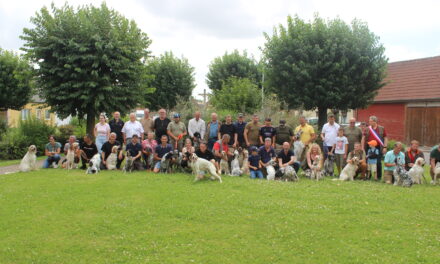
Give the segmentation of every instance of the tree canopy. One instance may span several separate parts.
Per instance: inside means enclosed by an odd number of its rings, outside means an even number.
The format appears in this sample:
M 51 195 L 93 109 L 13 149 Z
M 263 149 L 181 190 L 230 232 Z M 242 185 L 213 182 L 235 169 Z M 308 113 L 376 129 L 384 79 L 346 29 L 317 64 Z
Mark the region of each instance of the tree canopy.
M 179 58 L 175 57 L 172 52 L 166 52 L 163 54 L 148 61 L 148 71 L 154 78 L 150 81 L 150 86 L 155 88 L 155 92 L 150 97 L 155 98 L 151 102 L 150 107 L 155 110 L 163 107 L 168 109 L 174 107 L 179 99 L 189 100 L 193 89 L 195 88 L 194 69 L 185 57 Z
M 209 71 L 207 75 L 207 83 L 208 87 L 212 90 L 219 90 L 222 88 L 223 82 L 227 81 L 230 77 L 246 78 L 259 85 L 261 79 L 261 75 L 259 69 L 258 64 L 253 58 L 248 56 L 247 52 L 245 50 L 241 55 L 238 50 L 234 50 L 233 52 L 229 54 L 226 52 L 223 56 L 214 58 L 209 67 Z
M 260 109 L 262 100 L 261 96 L 261 92 L 257 85 L 251 80 L 244 78 L 231 77 L 224 82 L 220 90 L 214 90 L 210 101 L 212 104 L 220 109 L 225 109 L 230 110 L 235 112 L 250 113 Z
M 272 37 L 265 33 L 266 42 L 263 53 L 267 64 L 266 69 L 268 84 L 270 88 L 286 101 L 289 108 L 295 108 L 302 107 L 307 110 L 318 109 L 320 126 L 326 122 L 328 108 L 341 110 L 361 108 L 371 103 L 380 88 L 384 86 L 383 80 L 387 63 L 383 45 L 379 43 L 379 38 L 369 30 L 367 24 L 355 19 L 350 25 L 338 18 L 326 21 L 316 16 L 313 21 L 306 22 L 297 17 L 289 17 L 286 26 L 280 25 L 274 29 Z
M 148 48 L 151 42 L 147 35 L 140 30 L 134 21 L 130 21 L 117 12 L 108 8 L 104 2 L 99 8 L 88 4 L 76 9 L 66 4 L 58 9 L 53 3 L 50 9 L 44 7 L 31 18 L 34 28 L 25 28 L 21 37 L 25 42 L 23 49 L 34 63 L 38 65 L 37 71 L 39 92 L 46 101 L 59 116 L 64 117 L 69 115 L 81 117 L 87 116 L 87 130 L 90 134 L 93 129 L 96 116 L 103 112 L 109 113 L 116 110 L 126 113 L 138 105 L 148 92 L 152 92 L 148 87 L 149 76 L 146 70 L 145 61 L 149 55 Z
M 29 102 L 32 91 L 33 75 L 32 68 L 29 61 L 20 56 L 13 53 L 13 52 L 0 49 L 0 110 L 3 111 L 9 109 L 13 109 L 18 110 Z

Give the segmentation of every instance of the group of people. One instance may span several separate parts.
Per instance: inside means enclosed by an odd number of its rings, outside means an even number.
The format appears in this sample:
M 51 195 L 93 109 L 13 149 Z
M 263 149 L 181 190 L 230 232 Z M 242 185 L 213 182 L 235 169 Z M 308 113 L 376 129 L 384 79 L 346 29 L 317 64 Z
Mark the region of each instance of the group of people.
M 149 109 L 145 109 L 143 118 L 137 122 L 135 113 L 131 113 L 127 122 L 122 121 L 119 112 L 113 112 L 113 119 L 107 123 L 105 115 L 101 115 L 99 121 L 94 130 L 94 143 L 91 135 L 86 135 L 75 153 L 76 162 L 82 161 L 82 168 L 85 169 L 88 162 L 97 152 L 101 155 L 101 169 L 105 169 L 107 157 L 111 154 L 114 146 L 118 146 L 118 158 L 116 167 L 119 169 L 124 158 L 123 150 L 129 153 L 133 160 L 135 169 L 159 172 L 162 158 L 165 154 L 175 150 L 184 153 L 195 153 L 199 157 L 211 161 L 219 171 L 221 159 L 231 162 L 234 149 L 246 149 L 250 152 L 248 159 L 251 178 L 264 178 L 264 167 L 273 160 L 279 168 L 290 166 L 297 171 L 301 168 L 305 170 L 312 168 L 314 162 L 318 160 L 319 169 L 323 169 L 324 161 L 330 157 L 335 161 L 338 172 L 355 157 L 360 161 L 357 172 L 362 180 L 370 178 L 377 180 L 383 179 L 387 183 L 393 183 L 392 173 L 399 162 L 408 170 L 413 166 L 416 159 L 423 156 L 417 141 L 413 140 L 408 150 L 402 150 L 402 143 L 397 142 L 392 150 L 387 150 L 388 138 L 385 128 L 379 125 L 377 117 L 371 116 L 368 123 L 356 127 L 356 121 L 353 117 L 345 128 L 335 122 L 335 116 L 331 113 L 321 131 L 322 147 L 316 143 L 317 135 L 304 116 L 299 117 L 299 125 L 294 129 L 288 126 L 285 120 L 280 120 L 278 126 L 274 127 L 270 118 L 266 118 L 261 125 L 258 115 L 253 115 L 249 122 L 245 121 L 243 113 L 238 115 L 234 123 L 230 115 L 226 116 L 224 122 L 219 121 L 216 113 L 211 114 L 211 120 L 205 122 L 198 111 L 186 126 L 178 113 L 173 114 L 173 120 L 168 119 L 166 109 L 159 109 L 157 118 L 152 119 Z M 47 158 L 43 167 L 57 166 L 60 159 L 61 145 L 52 135 L 46 147 Z M 432 150 L 430 159 L 431 177 L 436 163 L 440 161 L 440 147 L 436 146 Z M 63 149 L 65 154 L 77 140 L 75 136 L 71 136 Z M 293 149 L 296 141 L 301 142 L 303 150 L 297 158 Z M 382 158 L 384 154 L 384 166 L 382 174 Z

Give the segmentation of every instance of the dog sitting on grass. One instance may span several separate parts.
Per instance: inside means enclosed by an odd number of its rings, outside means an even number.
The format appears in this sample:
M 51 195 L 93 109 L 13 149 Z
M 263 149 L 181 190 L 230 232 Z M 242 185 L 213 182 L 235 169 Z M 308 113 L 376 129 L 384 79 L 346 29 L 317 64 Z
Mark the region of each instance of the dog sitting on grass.
M 413 166 L 408 172 L 409 176 L 411 177 L 414 184 L 422 184 L 422 179 L 424 179 L 424 168 L 421 166 L 423 166 L 425 162 L 423 158 L 419 157 L 420 158 L 417 158 Z M 425 181 L 426 183 L 426 178 Z
M 80 145 L 76 142 L 72 143 L 74 144 L 71 144 L 67 152 L 66 157 L 66 161 L 65 168 L 69 170 L 77 167 L 77 163 L 75 163 L 75 155 L 78 150 L 79 146 Z
M 86 169 L 86 174 L 96 174 L 101 171 L 100 170 L 101 158 L 100 154 L 95 154 L 89 162 L 89 166 L 87 170 Z
M 130 151 L 128 151 L 126 152 L 125 165 L 123 169 L 124 174 L 125 173 L 129 172 L 130 174 L 133 171 L 134 165 L 133 157 L 131 156 Z
M 37 149 L 35 145 L 30 145 L 27 152 L 21 161 L 19 166 L 19 170 L 22 172 L 26 172 L 34 170 L 36 170 L 36 155 Z
M 335 180 L 348 181 L 353 181 L 357 170 L 359 165 L 359 161 L 358 157 L 353 157 L 346 165 L 341 172 L 338 179 L 333 179 Z
M 437 180 L 440 179 L 440 162 L 437 162 L 435 167 L 434 170 L 434 178 L 432 182 L 432 184 L 435 184 L 433 185 L 437 184 Z
M 116 145 L 112 147 L 112 151 L 111 153 L 108 157 L 106 161 L 106 164 L 107 170 L 115 170 L 116 168 L 117 161 L 118 157 L 117 157 L 119 146 Z

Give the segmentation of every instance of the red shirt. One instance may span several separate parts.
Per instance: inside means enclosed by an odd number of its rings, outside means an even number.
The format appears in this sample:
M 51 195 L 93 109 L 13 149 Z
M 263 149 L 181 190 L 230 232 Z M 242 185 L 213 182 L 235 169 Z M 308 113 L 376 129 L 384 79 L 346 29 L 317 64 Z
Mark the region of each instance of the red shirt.
M 220 151 L 220 144 L 217 142 L 215 142 L 213 148 L 214 150 L 219 151 Z M 228 145 L 226 144 L 222 144 L 223 151 L 228 152 Z
M 368 136 L 367 142 L 372 141 L 370 140 L 375 140 L 374 135 L 373 137 L 372 133 L 369 133 L 369 138 Z M 377 125 L 376 129 L 373 129 L 379 136 L 380 137 L 379 125 L 378 127 Z M 383 139 L 383 138 L 387 137 L 387 134 L 385 128 L 384 127 L 383 132 L 382 141 Z M 369 131 L 369 127 L 367 127 L 367 131 Z

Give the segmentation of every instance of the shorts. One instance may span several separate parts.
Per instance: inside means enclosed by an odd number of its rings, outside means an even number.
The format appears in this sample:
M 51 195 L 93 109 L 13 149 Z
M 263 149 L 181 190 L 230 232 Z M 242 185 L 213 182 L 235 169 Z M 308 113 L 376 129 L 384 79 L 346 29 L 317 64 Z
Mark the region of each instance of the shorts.
M 374 172 L 377 172 L 377 164 L 370 164 L 369 162 L 368 167 L 368 171 L 376 173 Z
M 154 166 L 155 169 L 160 169 L 161 167 L 161 161 L 157 161 Z
M 335 156 L 335 164 L 340 168 L 344 168 L 345 164 L 344 154 L 334 154 Z
M 385 170 L 384 171 L 383 178 L 385 183 L 387 183 L 391 184 L 393 181 L 393 171 Z

